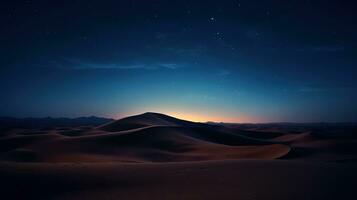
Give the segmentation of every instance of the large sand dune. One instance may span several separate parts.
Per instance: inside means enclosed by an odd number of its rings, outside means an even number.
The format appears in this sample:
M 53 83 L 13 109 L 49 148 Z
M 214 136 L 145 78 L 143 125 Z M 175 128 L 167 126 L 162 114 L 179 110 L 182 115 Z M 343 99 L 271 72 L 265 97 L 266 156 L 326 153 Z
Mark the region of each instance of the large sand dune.
M 1 133 L 0 142 L 0 183 L 6 198 L 21 199 L 192 199 L 340 199 L 346 199 L 354 194 L 352 186 L 357 178 L 357 142 L 354 138 L 332 137 L 324 137 L 309 130 L 298 131 L 287 128 L 280 129 L 275 127 L 255 128 L 250 124 L 248 128 L 220 125 L 212 125 L 181 120 L 166 115 L 154 113 L 145 114 L 129 117 L 92 128 L 87 127 L 57 128 L 48 130 L 16 129 Z
M 113 161 L 120 162 L 170 162 L 212 160 L 237 159 L 274 159 L 279 158 L 287 154 L 290 150 L 289 146 L 261 140 L 225 131 L 219 127 L 210 125 L 185 121 L 170 117 L 165 115 L 152 113 L 147 113 L 142 115 L 127 118 L 110 123 L 91 131 L 88 135 L 82 134 L 75 136 L 69 136 L 60 132 L 53 131 L 46 134 L 35 132 L 31 134 L 16 135 L 7 137 L 0 139 L 0 144 L 5 151 L 1 156 L 2 160 L 15 161 L 40 162 L 109 162 Z M 136 124 L 138 128 L 123 131 L 123 127 L 127 128 L 129 123 L 132 128 Z M 102 130 L 110 129 L 111 132 L 103 132 Z M 99 134 L 94 134 L 96 130 Z

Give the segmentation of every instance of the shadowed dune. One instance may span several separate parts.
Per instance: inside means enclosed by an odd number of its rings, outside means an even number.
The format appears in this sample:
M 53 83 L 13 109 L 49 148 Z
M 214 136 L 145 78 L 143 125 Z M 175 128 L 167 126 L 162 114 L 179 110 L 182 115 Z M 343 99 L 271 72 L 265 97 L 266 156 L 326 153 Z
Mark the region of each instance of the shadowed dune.
M 174 126 L 197 127 L 210 127 L 211 125 L 201 123 L 197 123 L 179 119 L 166 115 L 158 113 L 156 113 L 148 112 L 143 114 L 134 116 L 127 117 L 113 122 L 110 122 L 97 128 L 108 131 L 115 131 L 113 132 L 140 128 L 150 126 Z
M 328 161 L 339 162 L 343 162 L 347 160 L 352 161 L 357 159 L 357 140 L 349 138 L 344 139 L 340 136 L 335 139 L 331 139 L 330 137 L 321 137 L 321 133 L 316 134 L 316 133 L 309 131 L 310 132 L 296 133 L 286 133 L 283 135 L 274 138 L 270 141 L 281 142 L 290 146 L 291 148 L 290 154 L 284 157 L 286 158 L 303 160 Z
M 357 160 L 357 149 L 355 140 L 342 140 L 340 136 L 336 139 L 327 138 L 318 133 L 309 131 L 305 132 L 290 131 L 285 127 L 281 129 L 265 126 L 266 130 L 249 126 L 247 130 L 233 126 L 226 126 L 192 122 L 183 120 L 157 113 L 144 113 L 144 114 L 128 117 L 93 128 L 84 127 L 70 128 L 60 128 L 48 130 L 13 130 L 0 136 L 0 160 L 22 162 L 175 162 L 234 159 L 287 159 L 333 161 L 340 162 L 346 160 Z
M 257 125 L 248 125 L 247 129 L 233 125 L 229 126 L 191 122 L 156 113 L 146 113 L 115 121 L 93 128 L 85 126 L 52 128 L 47 130 L 39 129 L 15 129 L 0 133 L 0 185 L 3 190 L 2 197 L 6 199 L 252 199 L 257 200 L 280 199 L 303 200 L 349 199 L 355 194 L 354 187 L 357 176 L 357 142 L 351 137 L 345 138 L 339 135 L 335 139 L 331 133 L 327 138 L 322 133 L 299 127 L 290 131 L 289 127 L 282 128 Z
M 113 132 L 102 134 L 73 137 L 66 137 L 62 135 L 45 135 L 19 136 L 4 139 L 3 143 L 9 144 L 9 140 L 13 142 L 13 150 L 3 153 L 3 159 L 17 161 L 21 160 L 16 152 L 21 148 L 25 148 L 31 150 L 36 155 L 37 161 L 48 162 L 105 162 L 115 161 L 124 162 L 174 162 L 181 161 L 212 160 L 252 158 L 259 159 L 274 159 L 286 155 L 290 150 L 289 146 L 278 144 L 269 144 L 261 145 L 260 141 L 223 132 L 210 132 L 205 129 L 194 127 L 192 128 L 172 126 L 150 126 L 129 131 Z M 42 139 L 33 142 L 37 137 Z M 22 141 L 25 137 L 28 141 Z
M 145 114 L 130 117 L 115 121 L 98 127 L 94 129 L 69 129 L 61 130 L 56 129 L 48 132 L 42 131 L 23 131 L 15 135 L 4 137 L 0 139 L 1 149 L 0 159 L 9 161 L 38 162 L 175 162 L 209 160 L 240 159 L 274 159 L 282 157 L 289 153 L 290 147 L 286 145 L 250 137 L 231 132 L 221 127 L 207 124 L 191 122 L 156 113 L 143 113 Z

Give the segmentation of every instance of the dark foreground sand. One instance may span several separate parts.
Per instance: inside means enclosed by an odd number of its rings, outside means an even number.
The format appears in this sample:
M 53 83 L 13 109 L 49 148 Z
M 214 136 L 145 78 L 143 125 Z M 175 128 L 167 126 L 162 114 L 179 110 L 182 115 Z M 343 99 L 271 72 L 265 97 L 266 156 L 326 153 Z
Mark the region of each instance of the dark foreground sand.
M 297 131 L 290 128 L 262 127 L 245 128 L 232 126 L 219 126 L 189 122 L 154 113 L 147 113 L 142 115 L 130 117 L 93 128 L 58 128 L 46 130 L 10 130 L 0 134 L 0 177 L 1 199 L 237 199 L 252 200 L 287 199 L 294 200 L 357 199 L 355 188 L 357 184 L 357 137 L 345 137 L 339 133 L 337 137 L 305 128 Z
M 349 166 L 338 164 L 314 163 L 308 163 L 292 161 L 228 160 L 226 161 L 186 162 L 176 163 L 142 164 L 103 163 L 99 164 L 78 163 L 44 164 L 1 163 L 0 168 L 2 190 L 1 194 L 9 199 L 244 199 L 261 200 L 286 199 L 295 200 L 352 199 L 356 199 L 356 191 L 357 177 L 356 166 Z

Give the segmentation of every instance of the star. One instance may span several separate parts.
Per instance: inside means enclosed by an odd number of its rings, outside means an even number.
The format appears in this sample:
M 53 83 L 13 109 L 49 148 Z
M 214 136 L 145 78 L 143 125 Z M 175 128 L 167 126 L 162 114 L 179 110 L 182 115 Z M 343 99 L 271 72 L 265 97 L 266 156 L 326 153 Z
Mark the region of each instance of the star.
M 238 6 L 239 7 L 241 7 L 241 3 L 238 1 L 237 0 Z

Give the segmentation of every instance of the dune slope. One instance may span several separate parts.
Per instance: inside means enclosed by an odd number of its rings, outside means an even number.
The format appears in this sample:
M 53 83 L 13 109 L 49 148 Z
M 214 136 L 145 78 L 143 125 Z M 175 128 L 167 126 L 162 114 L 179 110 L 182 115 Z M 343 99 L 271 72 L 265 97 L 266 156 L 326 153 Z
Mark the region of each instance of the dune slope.
M 1 156 L 2 160 L 15 161 L 68 162 L 109 162 L 113 161 L 122 162 L 170 162 L 187 161 L 210 160 L 237 159 L 273 159 L 281 157 L 287 154 L 291 150 L 288 146 L 280 144 L 275 144 L 271 143 L 262 145 L 261 141 L 217 131 L 208 130 L 196 127 L 158 126 L 150 126 L 146 127 L 127 131 L 93 134 L 86 136 L 69 137 L 53 134 L 52 138 L 48 135 L 16 136 L 0 140 L 4 144 L 14 143 L 14 145 L 8 148 Z M 25 137 L 30 142 L 23 141 Z M 26 151 L 26 155 L 32 154 L 30 156 L 24 156 Z
M 357 176 L 357 142 L 352 138 L 347 139 L 340 136 L 336 138 L 315 134 L 308 130 L 301 132 L 284 127 L 283 131 L 266 126 L 266 130 L 249 125 L 247 129 L 236 127 L 191 122 L 156 113 L 145 113 L 145 114 L 129 117 L 93 128 L 85 127 L 60 127 L 48 130 L 38 129 L 14 129 L 0 134 L 0 186 L 2 199 L 155 199 L 226 199 L 271 200 L 279 199 L 302 200 L 354 199 Z

